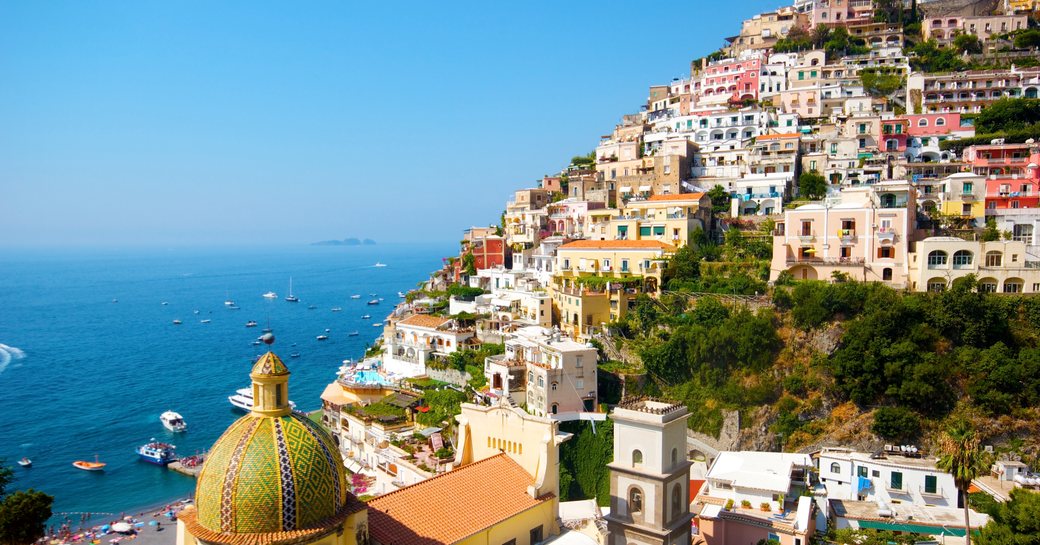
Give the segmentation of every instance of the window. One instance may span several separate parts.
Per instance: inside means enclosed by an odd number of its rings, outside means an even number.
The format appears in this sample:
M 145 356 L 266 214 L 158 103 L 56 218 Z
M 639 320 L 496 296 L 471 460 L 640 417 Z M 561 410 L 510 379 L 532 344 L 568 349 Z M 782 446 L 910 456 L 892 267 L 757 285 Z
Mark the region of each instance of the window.
M 840 464 L 836 462 L 832 462 L 830 466 L 830 471 L 831 473 L 840 474 Z
M 629 270 L 629 263 L 628 259 L 622 259 L 621 262 L 621 271 L 624 272 L 628 272 Z
M 867 467 L 863 466 L 859 466 L 857 469 L 857 476 L 865 478 L 868 477 L 868 471 Z
M 643 462 L 643 453 L 638 449 L 633 450 L 632 457 L 632 462 L 634 467 L 640 466 Z
M 970 204 L 963 204 L 962 207 L 962 215 L 969 216 L 972 214 L 972 205 Z
M 933 475 L 926 475 L 925 477 L 924 492 L 928 494 L 936 494 L 937 490 L 937 477 Z
M 610 259 L 603 259 L 602 261 L 602 265 L 604 270 L 609 270 L 611 266 L 611 264 Z
M 653 234 L 657 236 L 663 236 L 665 232 L 665 227 L 663 226 L 654 226 L 653 229 Z
M 678 484 L 674 484 L 672 492 L 672 514 L 673 518 L 678 517 L 684 510 L 682 506 L 682 487 Z
M 927 127 L 928 125 L 928 120 L 924 118 L 921 118 L 918 122 L 918 126 L 921 127 Z
M 535 545 L 539 543 L 543 540 L 543 527 L 544 526 L 540 525 L 530 530 L 530 544 Z
M 632 488 L 629 493 L 628 504 L 630 514 L 638 514 L 642 512 L 643 504 L 642 492 L 637 488 Z
M 890 488 L 894 490 L 903 490 L 903 473 L 894 471 L 891 474 L 890 484 Z
M 678 462 L 678 450 L 674 447 L 671 452 L 671 462 L 673 466 L 677 464 Z
M 934 250 L 928 254 L 928 268 L 935 268 L 944 267 L 947 263 L 948 255 L 946 252 L 939 250 Z
M 639 229 L 640 237 L 649 237 L 651 234 L 651 227 L 647 226 L 645 227 L 640 227 Z
M 889 259 L 894 258 L 894 248 L 890 246 L 884 246 L 878 248 L 878 253 L 877 257 L 881 259 Z
M 583 368 L 583 356 L 579 355 L 577 356 L 576 357 L 576 367 L 579 369 Z
M 932 292 L 941 292 L 945 290 L 947 286 L 946 281 L 942 279 L 930 279 L 927 284 L 927 291 Z
M 971 182 L 965 182 L 963 183 L 962 184 L 962 194 L 971 194 L 973 189 L 973 183 Z
M 938 126 L 944 126 L 946 123 L 945 119 L 940 117 L 935 120 L 935 125 Z
M 538 387 L 544 387 L 544 377 L 540 376 L 539 376 L 537 380 Z
M 551 407 L 551 410 L 552 414 L 558 414 L 559 407 L 557 403 L 553 403 Z
M 1023 284 L 1021 280 L 1013 279 L 1009 279 L 1004 282 L 1003 293 L 1022 293 Z
M 579 389 L 583 389 L 584 387 L 583 383 L 583 379 L 577 379 L 576 382 L 576 388 Z
M 556 391 L 558 387 L 558 383 L 554 381 L 554 382 L 551 383 L 551 389 L 552 391 Z
M 953 268 L 966 268 L 971 266 L 973 262 L 973 256 L 972 252 L 965 250 L 958 250 L 953 257 Z

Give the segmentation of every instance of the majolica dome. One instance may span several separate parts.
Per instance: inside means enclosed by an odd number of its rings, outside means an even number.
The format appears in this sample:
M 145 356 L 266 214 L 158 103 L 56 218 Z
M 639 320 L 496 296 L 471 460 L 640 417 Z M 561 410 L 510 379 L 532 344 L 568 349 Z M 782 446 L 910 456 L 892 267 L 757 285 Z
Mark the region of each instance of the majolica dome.
M 191 525 L 209 535 L 268 534 L 309 534 L 308 530 L 329 528 L 357 509 L 358 502 L 348 491 L 345 468 L 337 447 L 328 433 L 305 417 L 292 412 L 288 400 L 288 369 L 278 357 L 268 351 L 255 365 L 251 373 L 255 403 L 252 412 L 232 424 L 211 448 L 198 479 L 195 498 L 196 510 Z

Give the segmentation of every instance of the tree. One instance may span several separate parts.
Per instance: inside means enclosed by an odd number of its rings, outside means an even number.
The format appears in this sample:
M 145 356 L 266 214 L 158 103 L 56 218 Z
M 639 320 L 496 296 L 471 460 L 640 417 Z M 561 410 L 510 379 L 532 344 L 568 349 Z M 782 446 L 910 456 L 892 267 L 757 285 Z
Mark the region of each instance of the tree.
M 711 200 L 713 213 L 726 213 L 729 209 L 731 196 L 722 185 L 717 185 L 710 189 L 707 194 Z
M 882 407 L 875 411 L 871 431 L 884 439 L 900 441 L 913 441 L 920 432 L 920 420 L 918 416 L 908 409 L 901 407 Z
M 811 171 L 802 173 L 798 181 L 799 194 L 810 199 L 821 199 L 826 195 L 827 187 L 826 179 L 816 171 Z
M 6 494 L 6 488 L 14 479 L 12 468 L 6 465 L 6 460 L 0 458 L 0 499 Z
M 1027 49 L 1040 47 L 1040 29 L 1027 29 L 1018 33 L 1014 38 L 1014 46 L 1019 49 Z
M 31 489 L 25 491 L 17 491 L 5 497 L 0 504 L 0 545 L 29 545 L 45 535 L 45 524 L 52 514 L 53 497 L 42 492 Z
M 982 53 L 983 45 L 980 39 L 976 35 L 970 34 L 961 34 L 954 37 L 953 45 L 956 51 L 961 52 L 966 52 L 970 54 L 977 54 Z
M 898 91 L 903 87 L 904 79 L 900 73 L 887 70 L 870 68 L 872 69 L 865 69 L 860 72 L 860 79 L 865 91 L 873 97 L 888 97 Z
M 976 117 L 975 124 L 979 134 L 986 134 L 1024 129 L 1040 122 L 1040 99 L 1013 98 L 1004 98 L 990 104 Z
M 475 258 L 471 252 L 468 252 L 462 256 L 462 263 L 465 274 L 472 276 L 476 275 Z
M 965 420 L 957 420 L 946 430 L 941 434 L 938 442 L 940 455 L 937 467 L 951 474 L 961 495 L 963 503 L 966 545 L 970 545 L 970 535 L 968 489 L 972 481 L 984 470 L 979 438 L 969 422 Z
M 1019 545 L 1040 543 L 1040 493 L 1032 492 L 1017 488 L 1011 491 L 1009 501 L 999 505 L 989 524 L 981 529 L 977 542 L 982 545 Z

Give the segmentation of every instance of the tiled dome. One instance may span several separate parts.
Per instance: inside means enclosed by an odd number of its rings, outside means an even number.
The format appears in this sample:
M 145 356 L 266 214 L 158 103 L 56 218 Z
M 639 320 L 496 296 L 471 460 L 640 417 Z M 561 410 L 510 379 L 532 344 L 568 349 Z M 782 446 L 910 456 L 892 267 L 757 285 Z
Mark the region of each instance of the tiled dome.
M 275 533 L 319 528 L 342 516 L 351 508 L 344 465 L 337 447 L 327 432 L 305 417 L 289 411 L 287 404 L 281 414 L 261 414 L 257 408 L 231 425 L 212 447 L 198 478 L 195 500 L 197 511 L 195 521 L 207 531 L 229 534 Z M 254 389 L 260 387 L 256 382 L 258 373 L 279 375 L 281 386 L 288 380 L 288 370 L 277 357 L 270 353 L 262 358 L 253 369 Z

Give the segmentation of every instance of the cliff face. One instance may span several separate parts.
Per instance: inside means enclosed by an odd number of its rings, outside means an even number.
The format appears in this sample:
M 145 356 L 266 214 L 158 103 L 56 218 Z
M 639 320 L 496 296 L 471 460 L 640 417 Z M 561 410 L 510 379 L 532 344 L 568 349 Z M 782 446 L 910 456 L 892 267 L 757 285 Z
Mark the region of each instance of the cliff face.
M 926 2 L 919 2 L 918 7 L 921 11 L 925 20 L 931 17 L 948 17 L 981 16 L 994 14 L 1001 5 L 1001 0 L 934 0 Z

